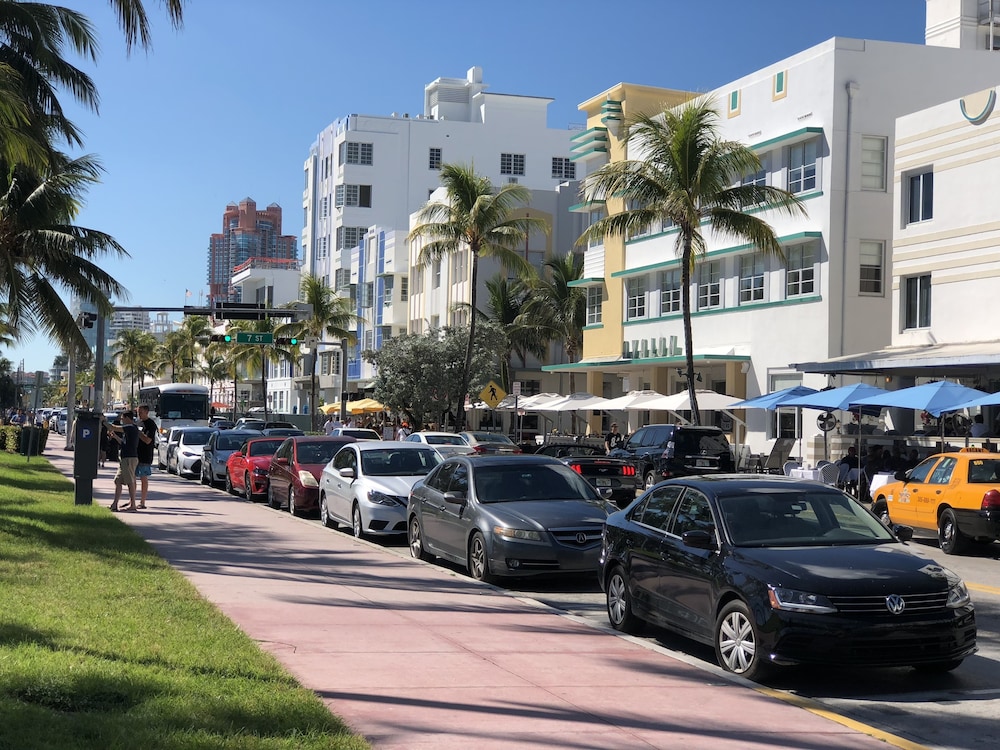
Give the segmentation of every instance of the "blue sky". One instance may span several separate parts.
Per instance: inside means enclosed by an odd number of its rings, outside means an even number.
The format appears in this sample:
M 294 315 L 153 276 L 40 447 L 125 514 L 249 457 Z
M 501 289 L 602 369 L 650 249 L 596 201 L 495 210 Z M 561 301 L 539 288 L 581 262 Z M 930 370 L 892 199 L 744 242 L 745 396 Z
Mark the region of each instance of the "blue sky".
M 157 0 L 144 1 L 153 23 L 153 49 L 128 56 L 108 3 L 101 0 L 63 0 L 63 4 L 86 12 L 97 28 L 103 51 L 96 65 L 78 63 L 93 76 L 101 96 L 100 115 L 68 107 L 86 137 L 85 152 L 99 155 L 106 171 L 103 182 L 92 189 L 77 223 L 110 233 L 130 252 L 130 259 L 105 263 L 106 269 L 131 292 L 129 304 L 152 307 L 196 304 L 206 287 L 208 238 L 220 229 L 226 203 L 252 197 L 260 207 L 275 202 L 283 208 L 283 234 L 301 235 L 302 165 L 318 133 L 333 120 L 351 113 L 422 112 L 424 85 L 437 77 L 463 77 L 470 66 L 479 65 L 492 92 L 551 97 L 549 127 L 564 128 L 584 121 L 576 105 L 620 81 L 705 92 L 834 36 L 923 43 L 925 0 L 637 0 L 619 5 L 595 0 L 514 0 L 483 4 L 454 0 L 367 0 L 362 3 L 333 0 L 189 0 L 183 30 L 174 32 Z M 49 341 L 37 337 L 0 353 L 27 370 L 47 370 L 58 351 Z M 620 23 L 629 36 L 606 33 Z

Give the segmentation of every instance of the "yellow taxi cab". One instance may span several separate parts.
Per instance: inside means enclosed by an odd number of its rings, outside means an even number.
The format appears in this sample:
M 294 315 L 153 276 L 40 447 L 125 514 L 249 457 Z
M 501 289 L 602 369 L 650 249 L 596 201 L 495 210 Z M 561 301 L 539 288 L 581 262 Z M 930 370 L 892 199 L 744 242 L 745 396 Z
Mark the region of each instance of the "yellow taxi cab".
M 937 533 L 941 549 L 947 554 L 960 554 L 968 548 L 971 542 L 989 543 L 1000 538 L 1000 454 L 977 448 L 966 448 L 953 452 L 940 453 L 931 456 L 906 473 L 897 473 L 895 482 L 884 485 L 877 490 L 873 499 L 872 511 L 886 523 L 901 524 Z

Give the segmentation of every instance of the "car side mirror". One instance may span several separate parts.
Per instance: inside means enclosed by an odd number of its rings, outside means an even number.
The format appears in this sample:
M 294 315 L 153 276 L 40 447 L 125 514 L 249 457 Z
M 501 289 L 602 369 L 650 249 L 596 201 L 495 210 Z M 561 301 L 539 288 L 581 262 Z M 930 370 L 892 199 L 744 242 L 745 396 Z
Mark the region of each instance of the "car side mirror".
M 691 530 L 683 533 L 682 540 L 685 546 L 699 549 L 714 550 L 716 547 L 714 536 L 711 532 L 703 530 Z
M 905 525 L 893 524 L 891 530 L 898 540 L 902 542 L 909 542 L 913 536 L 913 528 Z
M 353 467 L 345 467 L 337 470 L 341 477 L 346 478 L 355 478 L 355 471 Z
M 460 504 L 464 505 L 467 501 L 466 493 L 458 491 L 446 491 L 443 496 L 445 502 L 455 504 Z
M 287 457 L 276 457 L 272 459 L 273 463 L 284 466 L 287 466 L 289 462 L 288 461 Z
M 899 470 L 894 475 L 894 479 L 897 481 L 906 481 L 907 477 L 907 472 L 904 470 Z

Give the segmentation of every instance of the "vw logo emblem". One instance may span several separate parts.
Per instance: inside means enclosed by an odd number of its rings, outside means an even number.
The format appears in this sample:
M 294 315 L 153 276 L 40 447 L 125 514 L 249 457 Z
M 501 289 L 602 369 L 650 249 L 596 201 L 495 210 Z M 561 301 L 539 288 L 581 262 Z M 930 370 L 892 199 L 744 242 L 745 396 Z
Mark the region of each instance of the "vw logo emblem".
M 886 599 L 886 608 L 893 614 L 902 614 L 906 606 L 905 600 L 901 596 L 893 594 L 888 596 Z
M 578 532 L 576 536 L 576 540 L 578 544 L 582 545 L 587 542 L 587 537 L 586 533 L 582 532 Z

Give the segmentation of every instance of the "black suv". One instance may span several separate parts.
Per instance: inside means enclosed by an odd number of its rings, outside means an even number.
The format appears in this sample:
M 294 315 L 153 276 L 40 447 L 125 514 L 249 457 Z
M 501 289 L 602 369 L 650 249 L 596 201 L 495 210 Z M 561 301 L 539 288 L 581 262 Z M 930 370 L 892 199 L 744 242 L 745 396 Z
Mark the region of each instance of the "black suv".
M 627 459 L 635 466 L 637 477 L 641 477 L 645 489 L 672 477 L 689 475 L 733 472 L 733 463 L 730 445 L 723 431 L 716 427 L 666 424 L 655 424 L 642 427 L 629 437 L 622 447 L 611 452 L 610 456 Z

